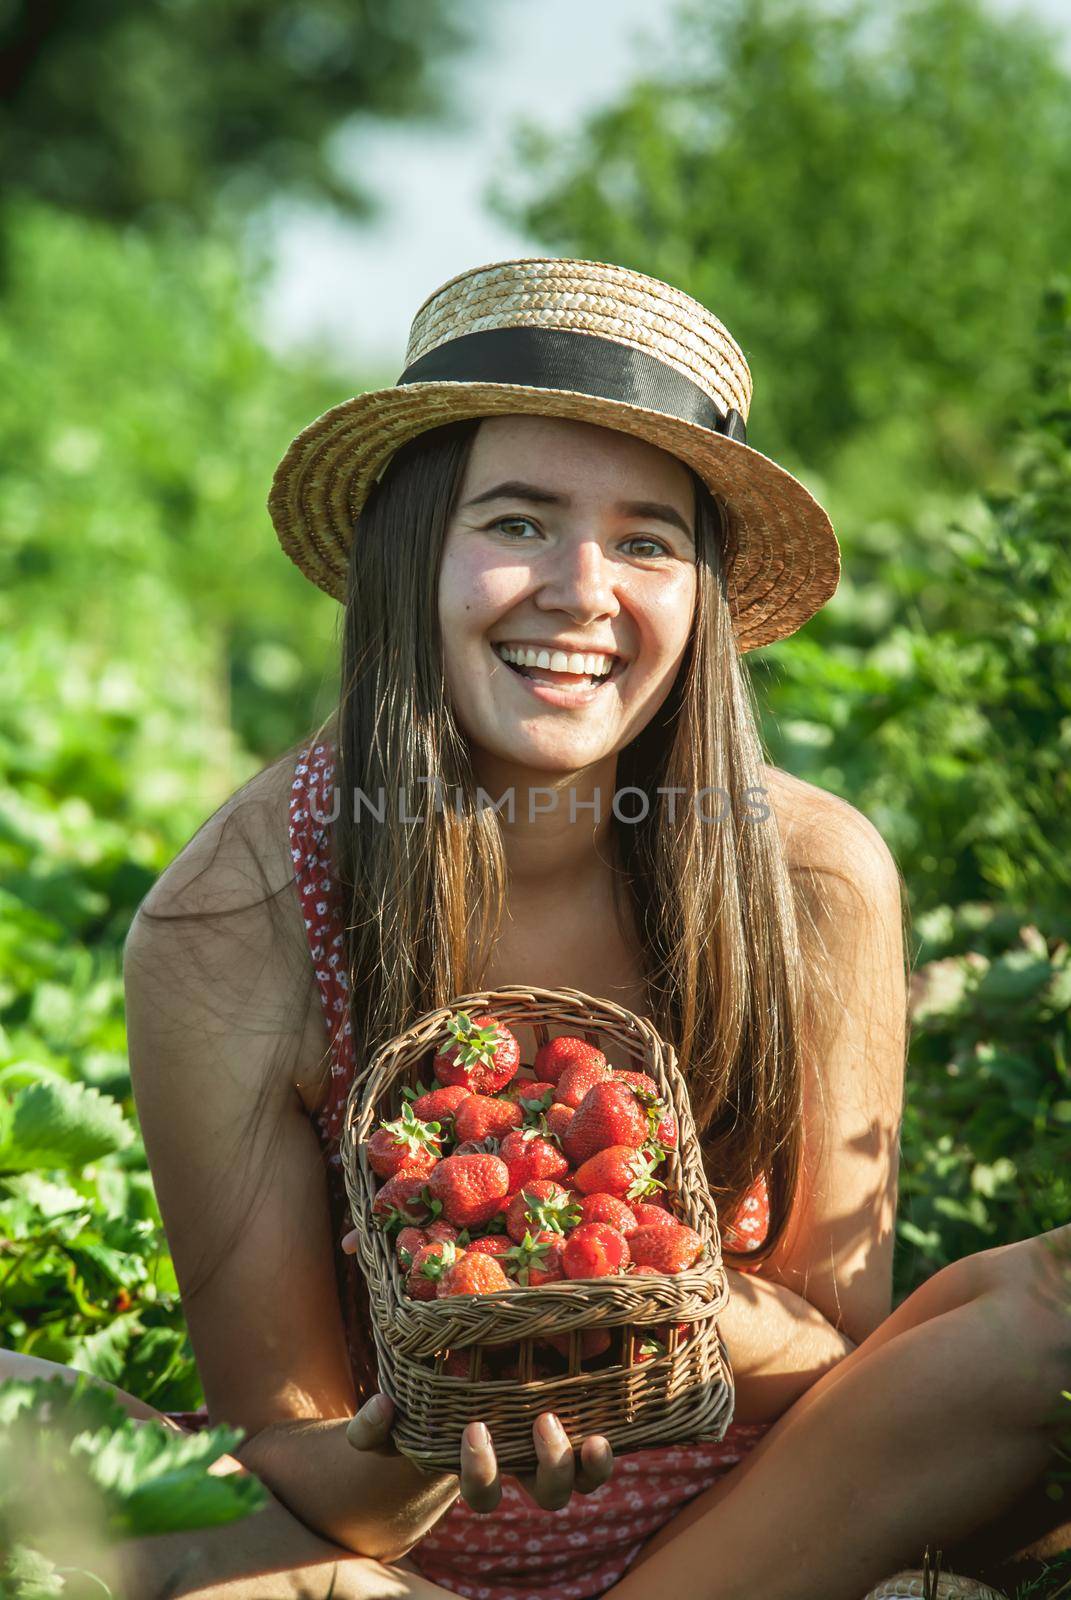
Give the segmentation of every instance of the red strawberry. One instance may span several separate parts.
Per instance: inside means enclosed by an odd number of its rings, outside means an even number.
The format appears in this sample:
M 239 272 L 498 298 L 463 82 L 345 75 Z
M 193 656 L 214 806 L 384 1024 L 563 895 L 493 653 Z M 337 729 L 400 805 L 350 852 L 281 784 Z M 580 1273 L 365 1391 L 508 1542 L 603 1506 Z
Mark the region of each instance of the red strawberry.
M 652 1176 L 656 1162 L 650 1154 L 625 1145 L 616 1145 L 600 1151 L 583 1163 L 574 1174 L 574 1184 L 586 1194 L 605 1192 L 629 1201 L 646 1197 L 651 1190 L 664 1185 Z M 444 1164 L 440 1163 L 432 1175 L 432 1179 Z
M 637 1264 L 633 1263 L 629 1269 L 630 1275 L 644 1275 L 661 1276 L 663 1275 L 658 1268 L 647 1264 Z
M 629 1264 L 630 1248 L 626 1238 L 609 1224 L 599 1222 L 583 1223 L 570 1233 L 562 1248 L 562 1269 L 569 1279 L 598 1277 L 620 1273 Z
M 488 1255 L 500 1259 L 511 1250 L 511 1240 L 504 1234 L 481 1236 L 471 1240 L 465 1248 L 471 1251 Z
M 569 1162 L 557 1145 L 534 1129 L 520 1129 L 509 1132 L 502 1141 L 498 1153 L 509 1169 L 511 1192 L 538 1178 L 559 1178 L 569 1171 Z
M 395 1249 L 396 1257 L 402 1267 L 408 1270 L 416 1251 L 429 1242 L 429 1234 L 425 1229 L 409 1226 L 401 1228 L 395 1239 Z
M 575 1114 L 575 1108 L 557 1102 L 551 1104 L 544 1115 L 544 1119 L 548 1134 L 559 1140 L 563 1139 L 565 1131 Z
M 386 1178 L 392 1177 L 405 1165 L 428 1173 L 438 1160 L 441 1152 L 441 1130 L 438 1122 L 426 1122 L 415 1115 L 407 1101 L 399 1118 L 382 1123 L 371 1135 L 366 1146 L 369 1165 L 377 1175 Z
M 439 1282 L 443 1273 L 461 1254 L 452 1241 L 433 1241 L 417 1251 L 406 1279 L 406 1291 L 410 1297 L 421 1300 L 436 1299 Z
M 596 1192 L 585 1196 L 581 1203 L 581 1223 L 602 1222 L 611 1225 L 627 1239 L 636 1231 L 639 1225 L 638 1221 L 627 1203 L 616 1197 L 609 1194 Z
M 458 1237 L 458 1230 L 456 1226 L 445 1220 L 437 1218 L 424 1226 L 429 1242 L 436 1240 L 444 1240 L 456 1241 Z
M 577 1168 L 592 1155 L 611 1146 L 627 1145 L 638 1149 L 649 1135 L 648 1115 L 631 1089 L 612 1080 L 608 1080 L 592 1086 L 585 1095 L 562 1137 L 563 1148 L 571 1163 Z
M 441 1125 L 451 1122 L 458 1105 L 470 1092 L 466 1086 L 459 1084 L 455 1084 L 443 1087 L 436 1087 L 423 1093 L 411 1101 L 412 1109 L 415 1116 L 425 1121 L 438 1120 Z M 403 1089 L 403 1096 L 408 1092 Z
M 518 1079 L 513 1082 L 505 1092 L 506 1097 L 521 1107 L 526 1120 L 538 1117 L 556 1098 L 554 1084 L 524 1079 Z
M 611 1333 L 605 1329 L 584 1329 L 581 1334 L 581 1344 L 580 1353 L 582 1358 L 597 1356 L 605 1352 L 611 1345 Z M 551 1336 L 544 1340 L 568 1360 L 571 1334 Z
M 503 1265 L 522 1286 L 535 1286 L 563 1279 L 561 1256 L 563 1245 L 562 1237 L 545 1231 L 534 1236 L 531 1232 L 526 1231 L 520 1241 L 514 1245 L 503 1258 Z
M 439 1201 L 445 1219 L 459 1227 L 474 1227 L 486 1222 L 497 1213 L 509 1190 L 509 1176 L 507 1167 L 497 1156 L 490 1154 L 455 1154 L 437 1163 L 427 1181 L 429 1192 L 434 1199 Z
M 514 1035 L 490 1014 L 475 1016 L 461 1011 L 447 1022 L 446 1030 L 453 1040 L 434 1060 L 434 1071 L 440 1083 L 448 1085 L 463 1084 L 471 1093 L 494 1094 L 514 1078 L 520 1063 L 520 1047 Z
M 454 1135 L 459 1142 L 472 1141 L 478 1142 L 489 1138 L 502 1139 L 510 1130 L 521 1127 L 524 1115 L 520 1106 L 508 1100 L 481 1094 L 471 1094 L 457 1106 L 454 1116 Z
M 633 1260 L 640 1266 L 651 1266 L 664 1273 L 678 1273 L 692 1267 L 703 1250 L 703 1240 L 696 1231 L 678 1222 L 671 1227 L 659 1226 L 639 1228 L 629 1241 Z
M 537 1179 L 525 1185 L 511 1197 L 506 1213 L 507 1232 L 515 1242 L 521 1242 L 528 1230 L 563 1233 L 579 1220 L 579 1208 L 561 1183 L 549 1179 Z
M 661 1202 L 661 1196 L 647 1200 L 631 1202 L 631 1210 L 639 1226 L 676 1226 L 676 1220 Z
M 598 1059 L 580 1060 L 568 1064 L 562 1071 L 556 1087 L 556 1102 L 578 1108 L 589 1090 L 597 1083 L 607 1081 L 611 1076 L 611 1071 L 603 1056 L 598 1052 Z
M 404 1168 L 380 1187 L 373 1200 L 372 1215 L 379 1225 L 390 1231 L 407 1226 L 421 1226 L 442 1208 L 428 1192 L 429 1174 Z M 438 1162 L 433 1172 L 443 1164 Z
M 511 1283 L 497 1260 L 485 1254 L 466 1251 L 458 1257 L 454 1264 L 445 1270 L 438 1284 L 437 1297 L 446 1297 L 467 1294 L 486 1294 L 498 1292 L 511 1287 Z
M 648 1074 L 631 1071 L 616 1071 L 614 1080 L 627 1083 L 636 1093 L 638 1098 L 648 1113 L 652 1140 L 666 1148 L 677 1148 L 678 1132 L 676 1120 L 667 1102 L 660 1094 L 656 1084 Z
M 607 1066 L 604 1053 L 585 1040 L 572 1036 L 561 1036 L 549 1041 L 537 1051 L 533 1069 L 537 1078 L 556 1084 L 565 1068 L 572 1063 L 600 1061 Z

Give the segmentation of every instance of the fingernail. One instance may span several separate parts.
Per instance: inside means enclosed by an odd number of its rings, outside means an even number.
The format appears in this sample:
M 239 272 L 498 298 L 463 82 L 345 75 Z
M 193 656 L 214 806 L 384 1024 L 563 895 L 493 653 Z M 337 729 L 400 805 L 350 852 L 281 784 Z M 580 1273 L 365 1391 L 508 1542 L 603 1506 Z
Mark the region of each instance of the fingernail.
M 485 1448 L 489 1446 L 490 1442 L 490 1436 L 486 1425 L 481 1422 L 472 1424 L 475 1448 Z
M 365 1416 L 374 1425 L 380 1424 L 386 1420 L 388 1402 L 382 1394 L 375 1394 L 367 1403 L 364 1409 Z
M 548 1443 L 561 1443 L 564 1437 L 564 1433 L 557 1419 L 551 1415 L 546 1415 L 539 1420 L 538 1426 L 541 1437 Z

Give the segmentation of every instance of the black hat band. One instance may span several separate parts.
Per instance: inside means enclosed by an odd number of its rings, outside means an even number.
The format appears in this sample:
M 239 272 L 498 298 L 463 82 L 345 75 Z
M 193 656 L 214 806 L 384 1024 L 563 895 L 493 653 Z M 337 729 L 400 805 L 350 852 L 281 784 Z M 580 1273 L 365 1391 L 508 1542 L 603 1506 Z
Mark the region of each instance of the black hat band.
M 741 414 L 731 407 L 724 416 L 707 393 L 678 369 L 646 351 L 613 340 L 575 330 L 516 326 L 478 331 L 443 342 L 407 367 L 397 381 L 398 385 L 438 381 L 505 383 L 588 394 L 668 415 L 746 444 L 746 424 Z

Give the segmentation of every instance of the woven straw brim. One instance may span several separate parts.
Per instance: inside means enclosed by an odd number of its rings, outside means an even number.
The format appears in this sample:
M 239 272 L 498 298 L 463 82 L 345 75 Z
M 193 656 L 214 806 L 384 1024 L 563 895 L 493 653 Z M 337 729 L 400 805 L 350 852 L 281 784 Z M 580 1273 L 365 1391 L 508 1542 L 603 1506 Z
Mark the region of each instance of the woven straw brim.
M 918 1569 L 900 1571 L 868 1592 L 862 1600 L 921 1600 L 928 1593 L 936 1600 L 1009 1600 L 1006 1595 L 976 1580 L 943 1572 L 934 1584 L 932 1580 L 927 1592 L 923 1571 Z
M 646 440 L 690 465 L 727 510 L 728 532 L 726 552 L 728 597 L 739 651 L 752 650 L 795 633 L 835 592 L 840 576 L 840 550 L 829 517 L 808 490 L 789 472 L 751 447 L 675 417 L 588 394 L 504 384 L 435 381 L 368 392 L 336 406 L 309 425 L 294 440 L 275 473 L 268 505 L 282 548 L 313 583 L 341 602 L 346 598 L 348 560 L 356 518 L 378 476 L 396 450 L 411 437 L 439 425 L 464 418 L 518 414 L 551 416 L 609 427 Z

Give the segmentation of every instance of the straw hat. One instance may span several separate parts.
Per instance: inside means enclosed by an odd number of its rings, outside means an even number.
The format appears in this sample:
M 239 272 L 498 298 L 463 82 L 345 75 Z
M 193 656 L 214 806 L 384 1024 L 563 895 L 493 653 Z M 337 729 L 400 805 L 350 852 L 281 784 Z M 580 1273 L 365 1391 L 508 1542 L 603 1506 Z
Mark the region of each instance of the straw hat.
M 607 263 L 561 258 L 522 258 L 475 267 L 452 278 L 425 300 L 414 317 L 402 373 L 394 387 L 363 393 L 332 408 L 297 435 L 276 471 L 268 503 L 284 551 L 316 585 L 339 600 L 345 600 L 348 556 L 358 513 L 396 450 L 414 435 L 456 419 L 521 413 L 581 420 L 644 438 L 692 467 L 726 509 L 728 590 L 739 650 L 746 651 L 793 634 L 833 595 L 839 579 L 839 546 L 827 514 L 796 477 L 745 443 L 752 379 L 743 352 L 722 324 L 694 298 L 648 275 Z
M 934 1573 L 928 1567 L 900 1571 L 868 1592 L 863 1600 L 1009 1600 L 1006 1595 L 974 1579 L 949 1573 Z

